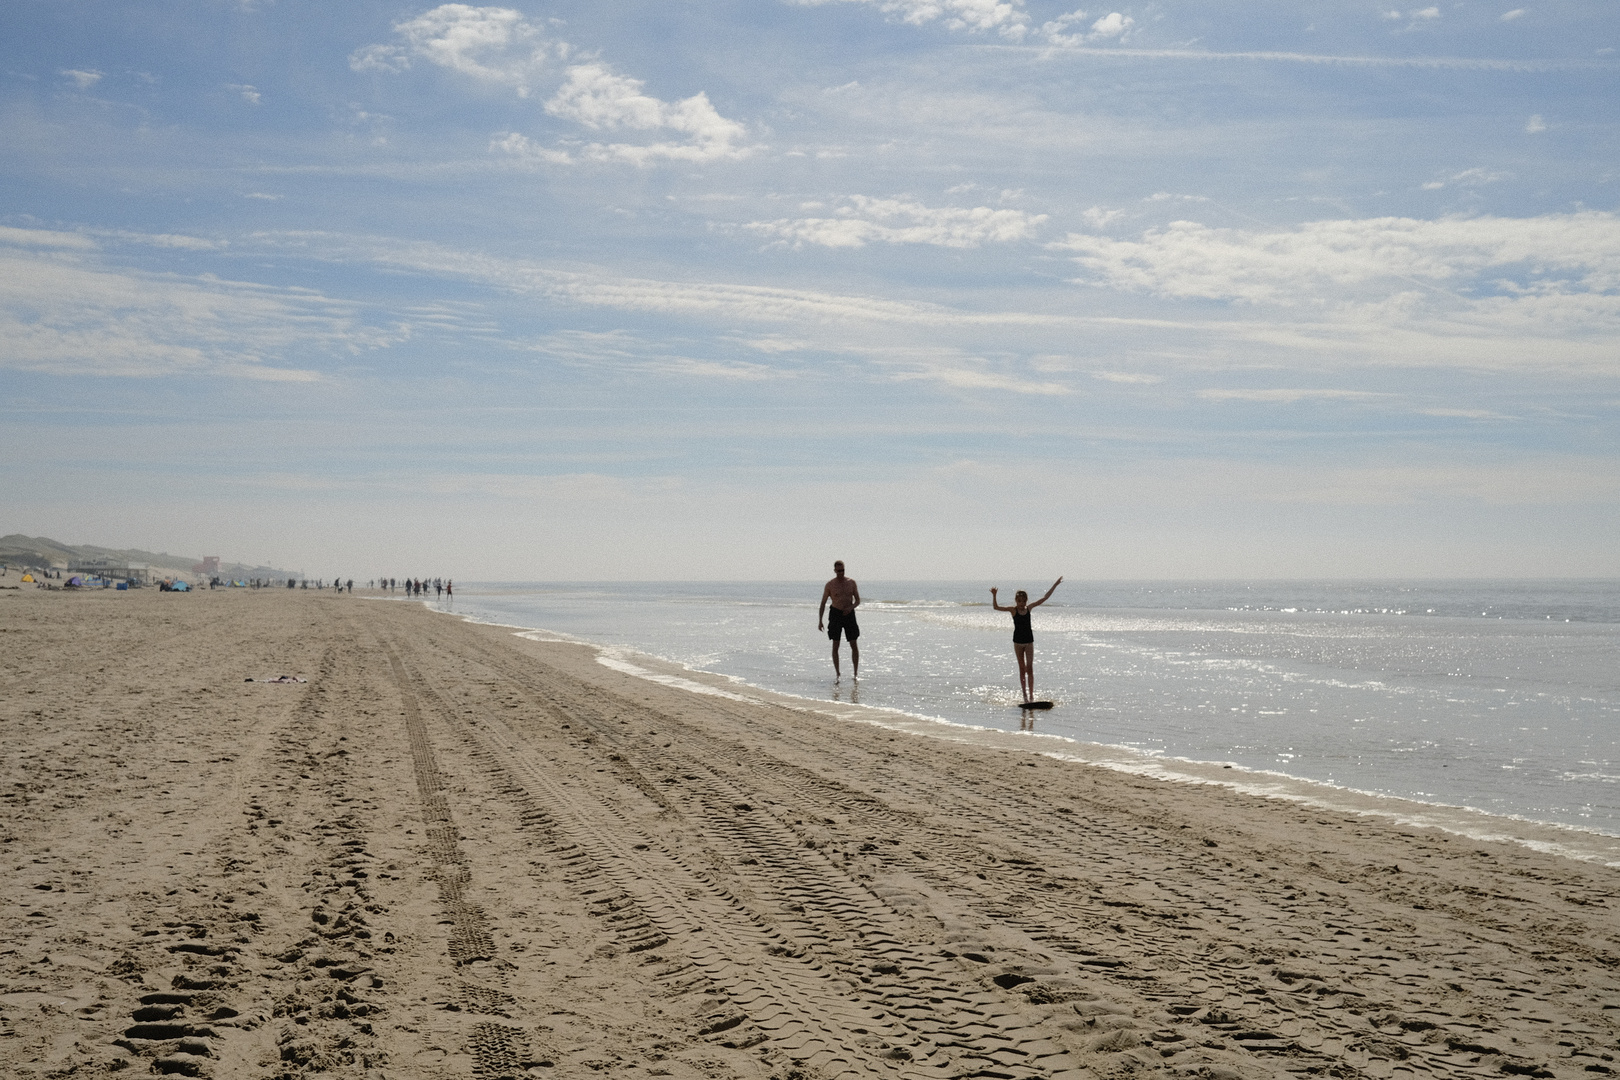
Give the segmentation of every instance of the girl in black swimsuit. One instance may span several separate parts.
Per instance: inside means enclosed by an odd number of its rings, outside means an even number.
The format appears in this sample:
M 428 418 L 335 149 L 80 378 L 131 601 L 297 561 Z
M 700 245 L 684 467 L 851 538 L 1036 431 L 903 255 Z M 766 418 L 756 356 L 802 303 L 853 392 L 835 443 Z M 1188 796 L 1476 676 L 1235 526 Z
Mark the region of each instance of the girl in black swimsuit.
M 1061 575 L 1041 599 L 1029 603 L 1027 591 L 1018 590 L 1015 595 L 1015 605 L 1011 607 L 1000 606 L 997 596 L 997 587 L 991 589 L 994 610 L 1011 612 L 1014 624 L 1013 644 L 1018 667 L 1020 687 L 1024 702 L 1034 701 L 1033 652 L 1033 639 L 1030 611 L 1048 600 L 1062 580 Z

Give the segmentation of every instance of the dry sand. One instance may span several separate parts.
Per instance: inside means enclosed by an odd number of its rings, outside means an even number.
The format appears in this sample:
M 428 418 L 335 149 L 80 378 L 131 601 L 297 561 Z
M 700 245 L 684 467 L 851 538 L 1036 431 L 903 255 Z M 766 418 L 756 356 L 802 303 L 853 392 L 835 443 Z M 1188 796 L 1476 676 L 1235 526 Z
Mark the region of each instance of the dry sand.
M 1207 787 L 1145 780 L 1012 749 L 957 745 L 776 703 L 694 693 L 604 667 L 591 649 L 458 622 L 412 605 L 304 592 L 70 593 L 0 592 L 4 901 L 0 914 L 0 1076 L 22 1078 L 164 1073 L 226 1077 L 470 1077 L 1199 1076 L 1586 1076 L 1616 1069 L 1619 872 L 1600 865 Z M 307 677 L 302 685 L 242 681 L 280 672 Z

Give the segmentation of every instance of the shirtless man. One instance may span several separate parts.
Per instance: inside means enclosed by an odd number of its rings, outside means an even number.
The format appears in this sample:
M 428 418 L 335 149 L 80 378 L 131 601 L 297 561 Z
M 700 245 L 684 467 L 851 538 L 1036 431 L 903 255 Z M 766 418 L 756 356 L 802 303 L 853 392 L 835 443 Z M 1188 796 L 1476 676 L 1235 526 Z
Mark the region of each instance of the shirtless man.
M 840 634 L 848 637 L 852 666 L 852 677 L 858 680 L 859 651 L 857 640 L 860 634 L 855 615 L 855 609 L 861 602 L 856 581 L 846 577 L 843 561 L 835 561 L 833 569 L 835 576 L 825 584 L 818 612 L 818 631 L 823 629 L 823 618 L 830 600 L 832 608 L 825 627 L 832 644 L 832 660 L 835 670 L 835 679 L 841 677 L 839 651 Z

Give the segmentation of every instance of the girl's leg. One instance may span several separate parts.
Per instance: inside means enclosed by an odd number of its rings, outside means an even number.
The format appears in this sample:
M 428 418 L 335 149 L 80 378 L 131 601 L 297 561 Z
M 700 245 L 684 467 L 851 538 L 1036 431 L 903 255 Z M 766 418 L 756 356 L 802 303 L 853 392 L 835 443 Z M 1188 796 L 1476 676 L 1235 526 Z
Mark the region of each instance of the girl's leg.
M 1025 701 L 1032 700 L 1033 680 L 1031 666 L 1032 645 L 1019 644 L 1014 646 L 1018 668 L 1020 691 Z

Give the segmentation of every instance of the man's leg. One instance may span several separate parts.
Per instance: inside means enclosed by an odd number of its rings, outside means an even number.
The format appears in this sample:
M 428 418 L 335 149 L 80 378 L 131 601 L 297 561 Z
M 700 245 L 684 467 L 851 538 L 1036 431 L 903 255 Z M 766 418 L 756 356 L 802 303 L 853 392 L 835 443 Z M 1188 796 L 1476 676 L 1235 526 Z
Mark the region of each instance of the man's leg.
M 841 677 L 839 654 L 839 643 L 838 639 L 833 639 L 831 649 L 832 661 L 835 671 L 835 678 Z
M 852 678 L 858 679 L 859 655 L 859 648 L 856 640 L 851 639 L 849 643 L 852 662 Z

